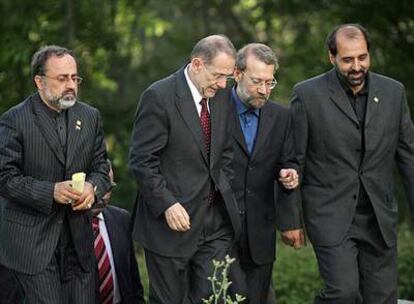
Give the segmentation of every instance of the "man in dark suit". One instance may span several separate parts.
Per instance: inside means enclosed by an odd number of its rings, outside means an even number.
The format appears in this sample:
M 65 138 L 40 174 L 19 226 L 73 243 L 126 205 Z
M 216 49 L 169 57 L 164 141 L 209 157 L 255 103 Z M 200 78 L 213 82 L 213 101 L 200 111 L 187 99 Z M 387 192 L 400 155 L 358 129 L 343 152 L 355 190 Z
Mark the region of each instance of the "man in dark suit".
M 293 131 L 289 109 L 269 101 L 270 93 L 277 83 L 274 74 L 278 66 L 277 58 L 271 48 L 265 45 L 257 43 L 252 43 L 243 47 L 237 54 L 235 77 L 237 84 L 232 90 L 231 100 L 233 108 L 231 119 L 233 126 L 234 150 L 233 166 L 235 175 L 233 187 L 241 214 L 242 228 L 242 233 L 237 252 L 241 263 L 233 266 L 232 283 L 239 288 L 244 288 L 244 277 L 249 303 L 267 303 L 267 299 L 275 255 L 276 225 L 282 232 L 282 239 L 297 249 L 303 244 L 303 234 L 297 197 L 292 189 L 296 188 L 298 184 L 297 164 L 295 159 Z M 239 274 L 238 266 L 242 266 Z
M 240 223 L 237 207 L 230 185 L 232 171 L 230 166 L 232 155 L 228 121 L 230 106 L 229 90 L 225 90 L 227 79 L 233 74 L 236 53 L 232 44 L 225 36 L 213 35 L 200 40 L 193 49 L 189 64 L 168 77 L 153 84 L 143 93 L 137 111 L 132 136 L 129 165 L 137 180 L 139 192 L 133 236 L 144 247 L 150 283 L 150 303 L 182 304 L 187 302 L 200 303 L 202 298 L 211 295 L 211 285 L 207 278 L 213 274 L 212 259 L 223 259 L 233 241 L 240 232 Z
M 397 203 L 394 197 L 394 178 L 393 165 L 396 160 L 408 191 L 408 200 L 413 210 L 414 198 L 411 190 L 414 184 L 414 131 L 403 85 L 397 81 L 369 71 L 370 61 L 368 34 L 362 26 L 355 24 L 345 24 L 335 29 L 328 37 L 329 58 L 334 67 L 331 71 L 296 85 L 293 92 L 292 109 L 296 128 L 297 152 L 304 175 L 302 185 L 302 194 L 305 223 L 318 260 L 320 272 L 326 287 L 315 297 L 315 303 L 397 303 Z
M 127 210 L 119 208 L 115 206 L 108 205 L 113 191 L 109 190 L 103 197 L 101 201 L 94 205 L 92 211 L 93 217 L 98 219 L 100 232 L 103 237 L 110 261 L 113 280 L 113 300 L 109 303 L 138 304 L 145 304 L 143 287 L 141 283 L 139 270 L 132 241 L 131 232 L 131 217 Z M 112 186 L 115 186 L 112 167 L 110 164 L 109 178 Z M 99 303 L 105 303 L 101 297 Z
M 32 58 L 32 76 L 38 92 L 2 115 L 0 121 L 0 192 L 3 209 L 0 225 L 0 262 L 12 270 L 23 288 L 26 296 L 30 303 L 94 303 L 95 287 L 93 244 L 90 209 L 96 198 L 100 199 L 109 187 L 108 172 L 105 147 L 99 112 L 95 109 L 77 100 L 78 86 L 81 80 L 77 73 L 77 66 L 75 58 L 69 50 L 55 46 L 48 46 L 40 49 Z M 71 175 L 83 171 L 86 175 L 83 192 L 71 187 Z

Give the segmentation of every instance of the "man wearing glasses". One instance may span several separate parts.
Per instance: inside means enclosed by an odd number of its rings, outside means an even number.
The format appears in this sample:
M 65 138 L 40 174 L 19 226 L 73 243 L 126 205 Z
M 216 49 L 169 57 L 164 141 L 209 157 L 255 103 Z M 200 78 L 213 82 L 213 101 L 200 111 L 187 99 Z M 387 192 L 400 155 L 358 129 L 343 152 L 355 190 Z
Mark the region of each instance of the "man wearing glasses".
M 144 247 L 150 283 L 149 297 L 151 302 L 171 304 L 197 303 L 211 295 L 211 284 L 207 279 L 213 275 L 212 259 L 223 259 L 240 230 L 240 224 L 237 207 L 230 185 L 232 171 L 230 167 L 232 154 L 228 120 L 230 108 L 230 90 L 225 90 L 227 79 L 233 75 L 236 52 L 228 37 L 213 35 L 200 40 L 194 47 L 188 64 L 172 75 L 153 84 L 142 94 L 136 115 L 131 141 L 129 165 L 137 180 L 139 191 L 133 236 Z
M 303 232 L 301 228 L 300 214 L 294 190 L 298 185 L 298 176 L 294 150 L 294 144 L 289 109 L 268 101 L 271 92 L 277 83 L 274 74 L 278 64 L 276 56 L 269 46 L 257 43 L 245 45 L 237 54 L 235 77 L 236 84 L 232 90 L 231 101 L 233 105 L 231 120 L 233 125 L 234 151 L 233 167 L 235 176 L 233 187 L 239 208 L 242 225 L 242 234 L 236 250 L 241 265 L 235 264 L 232 271 L 232 278 L 236 291 L 241 294 L 247 286 L 247 297 L 250 303 L 267 303 L 267 298 L 275 255 L 276 225 L 282 232 L 282 237 L 285 242 L 295 248 L 300 248 L 303 242 Z
M 78 87 L 82 79 L 78 76 L 76 59 L 68 49 L 56 46 L 46 46 L 34 54 L 32 61 L 32 76 L 38 92 L 0 116 L 0 198 L 3 209 L 0 228 L 0 263 L 11 269 L 24 290 L 27 300 L 31 303 L 95 303 L 95 260 L 93 254 L 93 235 L 91 227 L 91 214 L 89 210 L 94 202 L 102 197 L 110 187 L 104 139 L 98 110 L 77 100 Z M 78 172 L 84 172 L 86 176 L 83 192 L 78 191 L 71 187 L 71 176 Z

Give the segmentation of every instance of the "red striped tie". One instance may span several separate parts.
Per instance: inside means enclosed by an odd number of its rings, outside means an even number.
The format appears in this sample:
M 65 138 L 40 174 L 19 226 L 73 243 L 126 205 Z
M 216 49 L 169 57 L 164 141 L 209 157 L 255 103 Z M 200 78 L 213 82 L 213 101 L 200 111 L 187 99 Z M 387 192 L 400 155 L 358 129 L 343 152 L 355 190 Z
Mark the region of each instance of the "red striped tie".
M 102 304 L 109 304 L 113 303 L 114 291 L 114 285 L 111 266 L 107 250 L 102 236 L 99 229 L 99 218 L 93 216 L 92 223 L 95 239 L 94 245 L 95 249 L 95 255 L 98 263 L 99 281 L 99 290 L 101 297 Z
M 202 98 L 200 102 L 201 106 L 200 119 L 201 128 L 203 133 L 204 140 L 204 144 L 207 154 L 208 159 L 210 159 L 211 134 L 211 121 L 210 116 L 207 105 L 207 100 L 206 98 Z M 208 203 L 210 206 L 214 203 L 215 197 L 215 193 L 212 189 L 209 193 L 208 198 Z

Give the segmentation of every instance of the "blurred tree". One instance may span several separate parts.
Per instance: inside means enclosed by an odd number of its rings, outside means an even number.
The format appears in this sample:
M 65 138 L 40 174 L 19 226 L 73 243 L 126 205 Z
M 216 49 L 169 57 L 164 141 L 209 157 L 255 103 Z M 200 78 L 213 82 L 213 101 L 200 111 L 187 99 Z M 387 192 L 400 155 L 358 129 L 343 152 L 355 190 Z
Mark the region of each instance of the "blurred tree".
M 369 0 L 365 1 L 345 0 L 333 2 L 325 0 L 190 0 L 165 1 L 145 0 L 90 0 L 86 1 L 66 0 L 55 1 L 47 0 L 35 2 L 28 0 L 15 1 L 2 0 L 0 4 L 0 27 L 2 34 L 0 38 L 0 113 L 21 101 L 34 90 L 30 75 L 30 58 L 41 45 L 56 44 L 72 48 L 79 57 L 79 71 L 85 79 L 81 89 L 81 99 L 99 108 L 102 112 L 110 159 L 112 159 L 119 187 L 114 192 L 114 200 L 124 207 L 131 208 L 136 193 L 134 181 L 127 168 L 129 138 L 135 111 L 140 94 L 150 83 L 167 75 L 187 62 L 190 51 L 195 42 L 206 35 L 220 33 L 228 35 L 238 48 L 249 42 L 255 41 L 266 43 L 273 47 L 280 58 L 280 68 L 276 76 L 280 84 L 273 93 L 275 99 L 284 104 L 288 104 L 292 86 L 297 82 L 320 73 L 330 68 L 325 45 L 325 38 L 335 25 L 346 22 L 358 22 L 367 27 L 371 33 L 373 70 L 380 72 L 400 80 L 406 85 L 409 99 L 414 95 L 414 62 L 411 57 L 414 52 L 414 5 L 408 0 L 393 2 L 382 0 Z

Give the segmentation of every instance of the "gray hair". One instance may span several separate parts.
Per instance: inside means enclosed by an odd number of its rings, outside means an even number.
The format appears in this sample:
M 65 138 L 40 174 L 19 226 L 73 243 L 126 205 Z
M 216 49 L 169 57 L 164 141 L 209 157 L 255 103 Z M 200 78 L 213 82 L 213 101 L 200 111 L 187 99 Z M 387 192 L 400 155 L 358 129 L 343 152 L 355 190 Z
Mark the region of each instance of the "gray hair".
M 253 56 L 260 61 L 268 65 L 274 65 L 276 70 L 279 66 L 277 57 L 273 51 L 269 46 L 259 43 L 251 43 L 246 45 L 238 51 L 236 61 L 236 66 L 238 70 L 243 71 L 245 70 L 247 65 L 246 62 L 249 55 Z
M 206 64 L 210 64 L 219 53 L 224 53 L 235 59 L 236 57 L 236 51 L 232 43 L 229 38 L 223 35 L 212 35 L 204 38 L 198 41 L 194 47 L 191 53 L 190 58 L 191 59 L 198 57 L 202 58 Z

